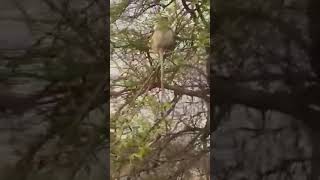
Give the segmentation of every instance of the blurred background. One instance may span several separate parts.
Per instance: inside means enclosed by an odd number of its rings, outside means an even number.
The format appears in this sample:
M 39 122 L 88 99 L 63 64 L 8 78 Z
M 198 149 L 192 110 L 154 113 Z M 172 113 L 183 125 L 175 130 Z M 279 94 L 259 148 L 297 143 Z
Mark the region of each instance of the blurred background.
M 106 120 L 108 105 L 106 87 L 108 75 L 107 56 L 108 52 L 107 41 L 107 8 L 103 1 L 88 0 L 78 1 L 63 0 L 55 1 L 48 0 L 40 1 L 36 0 L 18 1 L 1 0 L 0 15 L 0 132 L 0 151 L 2 155 L 0 162 L 0 179 L 12 179 L 17 180 L 30 179 L 52 179 L 56 180 L 71 179 L 107 179 L 108 174 L 107 165 L 108 131 Z

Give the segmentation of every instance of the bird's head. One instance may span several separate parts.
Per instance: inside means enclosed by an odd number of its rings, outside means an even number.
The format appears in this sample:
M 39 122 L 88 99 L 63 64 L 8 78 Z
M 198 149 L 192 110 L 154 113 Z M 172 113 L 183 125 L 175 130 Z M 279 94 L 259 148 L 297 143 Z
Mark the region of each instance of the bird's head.
M 162 16 L 158 18 L 157 17 L 154 29 L 157 30 L 166 30 L 170 29 L 170 25 L 169 18 L 165 16 Z

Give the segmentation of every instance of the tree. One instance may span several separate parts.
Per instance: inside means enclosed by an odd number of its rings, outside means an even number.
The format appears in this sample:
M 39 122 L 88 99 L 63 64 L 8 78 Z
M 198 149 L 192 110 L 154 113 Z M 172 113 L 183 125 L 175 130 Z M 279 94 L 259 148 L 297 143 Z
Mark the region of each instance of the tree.
M 208 126 L 208 113 L 207 105 L 209 101 L 209 89 L 206 81 L 207 77 L 205 69 L 207 54 L 206 50 L 209 46 L 209 1 L 144 1 L 118 1 L 111 4 L 111 79 L 111 123 L 110 127 L 111 133 L 111 167 L 112 179 L 128 176 L 134 179 L 139 177 L 143 179 L 171 179 L 204 178 L 208 178 Z M 150 51 L 149 41 L 155 21 L 162 16 L 167 16 L 174 32 L 177 36 L 176 48 L 171 52 L 166 54 L 165 60 L 164 81 L 165 94 L 167 101 L 163 104 L 159 102 L 160 78 L 159 59 L 157 55 Z M 161 111 L 165 112 L 165 118 L 158 118 Z

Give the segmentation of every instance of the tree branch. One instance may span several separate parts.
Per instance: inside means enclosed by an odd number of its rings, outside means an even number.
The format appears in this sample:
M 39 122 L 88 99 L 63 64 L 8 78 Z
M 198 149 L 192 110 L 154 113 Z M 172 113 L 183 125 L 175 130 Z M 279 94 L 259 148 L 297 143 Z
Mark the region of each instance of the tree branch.
M 305 100 L 307 90 L 300 93 L 293 93 L 281 92 L 271 93 L 259 90 L 255 90 L 242 86 L 238 85 L 233 81 L 224 80 L 215 78 L 214 81 L 213 93 L 214 105 L 231 104 L 241 104 L 259 109 L 268 109 L 275 110 L 291 115 L 296 118 L 303 121 L 309 128 L 313 129 L 320 126 L 319 118 L 320 116 L 320 111 L 315 110 L 309 107 L 312 99 L 309 99 L 310 101 Z M 308 94 L 308 97 L 317 97 L 318 95 L 315 96 L 311 94 Z

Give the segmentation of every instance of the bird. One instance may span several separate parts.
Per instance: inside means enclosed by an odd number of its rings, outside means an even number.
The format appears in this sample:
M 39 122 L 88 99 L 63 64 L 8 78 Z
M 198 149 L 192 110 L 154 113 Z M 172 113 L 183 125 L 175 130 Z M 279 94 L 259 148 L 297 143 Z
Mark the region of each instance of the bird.
M 151 48 L 156 54 L 157 52 L 159 56 L 161 73 L 160 77 L 161 89 L 160 102 L 163 102 L 164 94 L 163 78 L 164 76 L 164 54 L 168 51 L 173 49 L 175 45 L 175 35 L 174 31 L 170 28 L 169 20 L 168 17 L 161 16 L 158 20 L 154 27 L 154 31 L 152 36 L 151 39 Z

